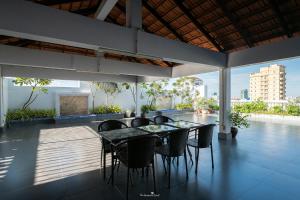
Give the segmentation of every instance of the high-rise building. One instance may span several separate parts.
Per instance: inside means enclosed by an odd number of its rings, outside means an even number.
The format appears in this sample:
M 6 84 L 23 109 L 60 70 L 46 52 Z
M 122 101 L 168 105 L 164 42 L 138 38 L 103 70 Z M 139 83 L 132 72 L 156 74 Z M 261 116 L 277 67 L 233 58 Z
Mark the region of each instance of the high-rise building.
M 245 90 L 241 90 L 241 94 L 240 98 L 243 100 L 249 100 L 248 89 L 243 89 Z
M 201 85 L 199 88 L 200 97 L 207 98 L 207 85 Z
M 250 99 L 253 100 L 257 100 L 259 99 L 267 101 L 278 100 L 285 100 L 286 96 L 286 89 L 285 66 L 281 65 L 274 64 L 267 67 L 260 68 L 260 72 L 250 74 Z

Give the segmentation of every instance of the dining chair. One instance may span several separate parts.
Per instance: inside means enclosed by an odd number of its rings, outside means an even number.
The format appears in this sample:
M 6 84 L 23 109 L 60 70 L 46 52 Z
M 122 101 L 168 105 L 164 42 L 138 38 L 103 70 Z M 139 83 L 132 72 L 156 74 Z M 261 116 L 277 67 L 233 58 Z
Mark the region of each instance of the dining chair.
M 116 120 L 107 120 L 102 122 L 101 122 L 98 127 L 98 132 L 114 130 L 118 129 L 127 128 L 129 127 L 124 123 L 120 121 Z M 111 152 L 111 147 L 109 142 L 103 138 L 101 138 L 102 147 L 101 150 L 101 157 L 100 159 L 101 165 L 103 168 L 103 172 L 104 180 L 106 177 L 106 155 L 109 153 L 113 154 L 112 150 Z M 103 159 L 103 164 L 102 162 Z
M 138 117 L 134 118 L 131 122 L 131 127 L 135 128 L 137 127 L 149 125 L 149 124 L 154 123 L 153 121 L 147 118 Z
M 149 136 L 138 137 L 140 138 L 131 139 L 122 142 L 115 146 L 116 152 L 116 158 L 120 160 L 127 168 L 127 182 L 126 195 L 126 199 L 128 199 L 129 184 L 130 174 L 130 169 L 136 169 L 148 167 L 151 165 L 152 167 L 153 180 L 154 186 L 154 191 L 156 195 L 156 189 L 155 170 L 154 161 L 155 143 L 156 139 L 159 139 L 159 137 L 155 135 L 150 135 L 152 136 L 147 135 Z M 119 147 L 124 145 L 125 144 L 126 144 L 126 148 L 121 148 L 119 151 Z
M 171 118 L 166 116 L 160 115 L 156 116 L 155 115 L 154 120 L 155 124 L 163 124 L 169 122 L 173 122 L 175 121 Z
M 213 135 L 213 131 L 215 124 L 209 124 L 198 128 L 196 131 L 197 131 L 197 133 L 194 138 L 189 138 L 187 142 L 187 148 L 191 147 L 195 148 L 195 164 L 196 162 L 195 173 L 197 174 L 198 165 L 199 155 L 199 149 L 205 148 L 209 148 L 210 146 L 211 151 L 211 155 L 212 169 L 214 169 L 213 149 L 212 141 Z
M 156 147 L 155 152 L 156 154 L 160 154 L 164 162 L 165 158 L 167 159 L 168 169 L 168 188 L 170 188 L 171 167 L 171 158 L 177 158 L 183 155 L 184 156 L 186 171 L 186 179 L 188 179 L 187 159 L 186 154 L 186 146 L 188 137 L 188 133 L 189 133 L 187 129 L 179 129 L 169 134 L 165 137 L 168 137 L 168 143 L 162 145 L 158 147 Z

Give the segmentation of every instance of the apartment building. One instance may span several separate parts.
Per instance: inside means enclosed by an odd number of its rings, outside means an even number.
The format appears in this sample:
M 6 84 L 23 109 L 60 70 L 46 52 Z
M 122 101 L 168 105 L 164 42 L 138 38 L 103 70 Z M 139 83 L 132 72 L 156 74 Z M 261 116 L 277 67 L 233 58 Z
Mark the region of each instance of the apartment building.
M 267 67 L 260 68 L 260 72 L 250 74 L 250 99 L 252 100 L 256 100 L 260 99 L 265 101 L 284 100 L 285 100 L 286 96 L 286 79 L 285 66 L 281 65 L 274 64 Z

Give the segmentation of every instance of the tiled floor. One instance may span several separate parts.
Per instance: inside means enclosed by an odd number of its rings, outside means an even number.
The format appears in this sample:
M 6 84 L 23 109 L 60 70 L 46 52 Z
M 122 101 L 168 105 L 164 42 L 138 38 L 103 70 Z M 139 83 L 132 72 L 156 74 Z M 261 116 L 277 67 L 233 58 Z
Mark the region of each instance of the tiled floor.
M 178 169 L 174 162 L 172 170 L 171 190 L 167 189 L 167 177 L 164 173 L 159 156 L 156 163 L 157 180 L 159 199 L 234 199 L 239 200 L 270 199 L 274 200 L 279 199 L 300 199 L 300 127 L 259 122 L 252 122 L 249 129 L 241 130 L 237 139 L 229 142 L 219 141 L 217 137 L 217 129 L 215 130 L 214 141 L 215 170 L 211 170 L 210 155 L 209 149 L 200 151 L 199 171 L 197 177 L 194 172 L 194 167 L 189 162 L 189 170 L 190 178 L 186 182 L 184 163 L 181 159 Z M 126 184 L 124 173 L 125 168 L 121 167 L 115 178 L 115 188 L 103 181 L 100 166 L 100 143 L 96 131 L 97 122 L 88 124 L 56 125 L 39 125 L 7 129 L 0 137 L 0 200 L 13 199 L 85 199 L 124 199 Z M 152 190 L 152 176 L 144 177 L 136 173 L 133 176 L 133 185 L 130 189 L 130 199 L 156 199 L 152 197 L 143 197 L 142 194 L 150 194 Z M 216 120 L 209 117 L 197 117 L 189 115 L 175 117 L 203 122 Z

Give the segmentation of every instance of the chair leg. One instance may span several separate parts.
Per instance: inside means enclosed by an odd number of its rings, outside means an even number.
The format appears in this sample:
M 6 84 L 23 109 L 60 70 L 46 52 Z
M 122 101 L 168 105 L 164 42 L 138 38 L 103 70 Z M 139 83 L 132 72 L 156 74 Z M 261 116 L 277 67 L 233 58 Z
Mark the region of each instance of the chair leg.
M 190 161 L 192 162 L 192 166 L 193 164 L 192 154 L 189 148 L 189 146 L 187 146 L 188 153 L 190 158 Z
M 157 193 L 156 188 L 156 183 L 155 174 L 155 170 L 154 161 L 152 161 L 152 171 L 153 175 L 154 189 L 154 193 L 156 194 Z
M 210 147 L 211 145 L 211 157 L 212 165 L 212 169 L 214 169 L 214 164 L 213 151 L 213 147 L 211 143 Z
M 186 169 L 186 179 L 190 178 L 188 176 L 188 172 L 187 159 L 186 150 L 184 150 L 184 157 Z
M 179 155 L 177 158 L 177 168 L 179 165 Z
M 170 190 L 170 186 L 171 172 L 171 157 L 168 157 L 168 173 L 169 171 L 168 178 L 168 187 Z
M 128 167 L 127 169 L 127 184 L 126 195 L 126 199 L 128 200 L 128 195 L 129 185 L 129 181 L 130 171 Z
M 165 164 L 165 156 L 161 155 L 162 161 L 163 161 L 163 165 L 165 172 L 165 174 L 167 174 L 167 170 Z
M 196 165 L 195 170 L 195 174 L 197 174 L 198 165 L 199 153 L 199 148 L 195 148 L 196 153 L 195 158 Z
M 106 177 L 106 155 L 104 151 L 103 153 L 103 178 L 105 181 Z

